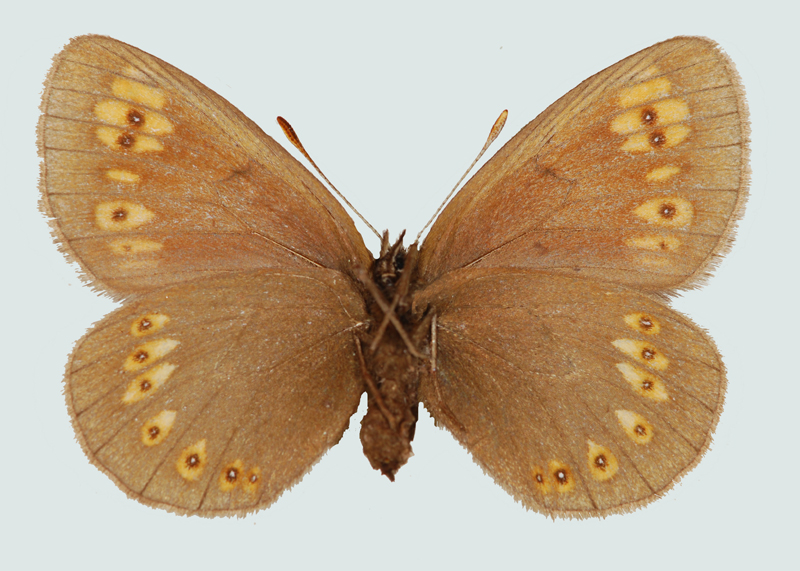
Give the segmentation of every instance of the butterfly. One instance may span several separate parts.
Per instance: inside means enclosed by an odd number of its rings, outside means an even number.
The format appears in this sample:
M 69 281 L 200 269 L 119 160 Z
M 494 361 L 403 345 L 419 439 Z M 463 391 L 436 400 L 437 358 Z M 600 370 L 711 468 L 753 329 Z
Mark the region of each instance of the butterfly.
M 699 327 L 667 305 L 671 294 L 701 285 L 730 244 L 747 195 L 749 130 L 744 92 L 732 62 L 710 39 L 678 37 L 638 52 L 582 82 L 529 123 L 469 180 L 439 215 L 421 246 L 382 236 L 380 254 L 373 259 L 347 212 L 318 179 L 234 106 L 189 75 L 143 51 L 104 36 L 74 38 L 55 59 L 45 84 L 38 134 L 43 211 L 50 217 L 56 243 L 94 288 L 124 303 L 77 342 L 67 367 L 64 391 L 77 438 L 90 460 L 133 499 L 173 512 L 203 516 L 240 515 L 269 506 L 339 441 L 366 390 L 369 408 L 361 423 L 361 441 L 370 465 L 392 479 L 411 454 L 419 403 L 471 453 L 475 461 L 524 507 L 555 517 L 590 517 L 630 511 L 661 496 L 702 459 L 720 415 L 726 385 L 725 368 L 712 339 Z

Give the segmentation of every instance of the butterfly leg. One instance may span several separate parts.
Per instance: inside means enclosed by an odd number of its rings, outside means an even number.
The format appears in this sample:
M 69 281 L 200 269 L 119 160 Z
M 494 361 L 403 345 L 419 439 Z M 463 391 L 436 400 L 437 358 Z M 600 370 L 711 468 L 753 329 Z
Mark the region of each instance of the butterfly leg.
M 397 333 L 400 337 L 411 355 L 419 359 L 426 358 L 416 348 L 409 337 L 397 315 L 392 311 L 389 303 L 388 303 L 378 287 L 366 277 L 366 272 L 361 272 L 365 275 L 359 275 L 359 276 L 383 314 L 394 326 Z
M 437 402 L 436 406 L 449 418 L 455 428 L 460 431 L 462 435 L 466 435 L 466 429 L 447 405 L 442 395 L 441 388 L 438 377 L 436 364 L 437 354 L 437 338 L 436 334 L 437 326 L 437 318 L 436 314 L 432 314 L 430 321 L 431 332 L 430 369 L 430 379 L 432 383 Z
M 396 429 L 397 422 L 395 418 L 388 409 L 382 398 L 380 391 L 368 369 L 364 357 L 360 341 L 354 334 L 354 338 L 362 374 L 368 389 L 369 396 L 375 399 L 375 403 L 389 424 L 392 430 Z

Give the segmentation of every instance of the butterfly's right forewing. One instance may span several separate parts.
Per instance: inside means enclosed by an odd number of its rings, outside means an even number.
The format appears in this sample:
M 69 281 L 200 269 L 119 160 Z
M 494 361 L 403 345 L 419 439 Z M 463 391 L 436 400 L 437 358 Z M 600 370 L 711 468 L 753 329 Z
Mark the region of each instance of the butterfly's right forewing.
M 359 402 L 363 386 L 356 359 L 354 333 L 366 326 L 363 302 L 348 280 L 336 271 L 314 269 L 293 271 L 268 270 L 215 277 L 144 294 L 102 320 L 78 343 L 67 368 L 66 391 L 76 432 L 87 456 L 132 498 L 176 512 L 208 516 L 239 514 L 265 507 L 303 476 L 330 446 L 339 440 Z
M 671 291 L 697 286 L 729 245 L 736 219 L 740 216 L 747 192 L 748 121 L 744 93 L 732 62 L 708 39 L 683 37 L 656 44 L 613 65 L 581 83 L 527 125 L 470 180 L 436 220 L 420 252 L 420 272 L 423 283 L 459 267 L 519 267 L 622 284 L 646 291 Z

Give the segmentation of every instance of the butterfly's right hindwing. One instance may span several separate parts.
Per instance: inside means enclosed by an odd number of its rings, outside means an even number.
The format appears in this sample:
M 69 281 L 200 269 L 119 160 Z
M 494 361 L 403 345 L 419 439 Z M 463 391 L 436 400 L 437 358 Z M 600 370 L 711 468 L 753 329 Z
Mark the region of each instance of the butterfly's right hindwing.
M 567 277 L 542 275 L 528 270 L 475 269 L 453 272 L 423 292 L 416 303 L 437 309 L 437 371 L 426 375 L 421 387 L 421 398 L 437 422 L 452 432 L 482 467 L 506 490 L 528 508 L 553 516 L 586 517 L 628 511 L 658 498 L 699 461 L 708 446 L 721 411 L 725 389 L 725 371 L 713 342 L 692 322 L 653 298 L 620 286 Z

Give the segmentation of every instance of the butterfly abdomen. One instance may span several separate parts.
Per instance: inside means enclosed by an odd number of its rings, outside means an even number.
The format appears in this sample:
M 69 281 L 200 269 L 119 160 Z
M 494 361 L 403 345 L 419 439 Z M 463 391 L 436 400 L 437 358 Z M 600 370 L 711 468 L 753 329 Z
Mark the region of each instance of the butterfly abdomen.
M 373 356 L 367 360 L 369 371 L 377 391 L 369 391 L 368 410 L 362 421 L 361 436 L 364 453 L 374 469 L 379 470 L 391 480 L 399 469 L 412 455 L 411 445 L 417 420 L 419 375 L 417 360 L 405 350 L 401 340 L 396 335 L 388 334 Z

